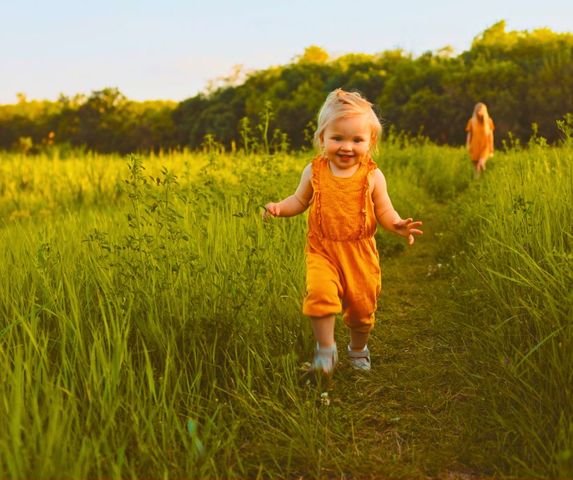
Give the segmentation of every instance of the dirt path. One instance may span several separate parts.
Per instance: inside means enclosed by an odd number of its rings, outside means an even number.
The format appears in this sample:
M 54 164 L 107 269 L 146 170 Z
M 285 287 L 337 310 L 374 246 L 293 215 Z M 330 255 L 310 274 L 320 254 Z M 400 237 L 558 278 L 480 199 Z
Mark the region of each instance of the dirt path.
M 349 476 L 468 479 L 478 477 L 464 460 L 471 456 L 460 428 L 461 405 L 471 396 L 461 376 L 451 368 L 453 351 L 462 355 L 452 327 L 452 308 L 448 306 L 447 294 L 451 279 L 444 266 L 438 266 L 437 254 L 440 247 L 443 207 L 436 206 L 425 218 L 425 234 L 414 247 L 391 259 L 382 259 L 383 277 L 383 292 L 379 306 L 378 322 L 370 341 L 373 369 L 370 375 L 355 373 L 343 362 L 334 382 L 332 394 L 334 401 L 340 401 L 340 413 L 352 426 L 352 455 L 346 455 Z M 341 329 L 338 337 L 346 335 Z

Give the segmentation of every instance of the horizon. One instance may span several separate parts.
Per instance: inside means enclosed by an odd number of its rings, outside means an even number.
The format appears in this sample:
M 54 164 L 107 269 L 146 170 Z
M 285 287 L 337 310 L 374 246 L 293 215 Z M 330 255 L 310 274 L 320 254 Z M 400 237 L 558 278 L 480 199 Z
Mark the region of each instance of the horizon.
M 567 18 L 573 18 L 573 5 L 563 0 L 548 0 L 541 9 L 512 0 L 494 6 L 494 0 L 484 0 L 480 11 L 467 18 L 466 7 L 450 0 L 427 5 L 420 0 L 409 1 L 408 8 L 399 9 L 369 0 L 358 2 L 351 12 L 344 10 L 344 1 L 332 0 L 326 10 L 317 5 L 304 5 L 303 0 L 293 0 L 287 5 L 270 5 L 259 0 L 248 0 L 239 6 L 224 0 L 215 0 L 208 5 L 192 6 L 180 0 L 170 0 L 159 7 L 150 1 L 127 0 L 118 5 L 108 0 L 102 1 L 93 12 L 86 11 L 89 5 L 77 5 L 69 0 L 57 0 L 49 5 L 37 6 L 29 0 L 3 7 L 5 18 L 26 19 L 25 27 L 18 21 L 8 22 L 0 33 L 0 41 L 13 46 L 0 52 L 0 60 L 5 72 L 0 78 L 0 104 L 8 105 L 18 103 L 17 93 L 22 93 L 30 101 L 56 101 L 59 96 L 86 95 L 105 88 L 116 88 L 129 99 L 136 101 L 181 101 L 206 91 L 210 83 L 229 75 L 237 65 L 242 65 L 244 72 L 260 71 L 275 66 L 289 64 L 309 46 L 316 45 L 327 51 L 332 58 L 352 53 L 375 54 L 399 48 L 416 57 L 451 45 L 456 56 L 469 49 L 474 38 L 500 20 L 505 20 L 507 31 L 531 31 L 546 27 L 558 33 L 571 33 Z M 341 35 L 340 18 L 350 27 L 350 35 Z M 416 18 L 408 18 L 412 11 L 417 11 Z M 306 15 L 296 15 L 301 9 Z

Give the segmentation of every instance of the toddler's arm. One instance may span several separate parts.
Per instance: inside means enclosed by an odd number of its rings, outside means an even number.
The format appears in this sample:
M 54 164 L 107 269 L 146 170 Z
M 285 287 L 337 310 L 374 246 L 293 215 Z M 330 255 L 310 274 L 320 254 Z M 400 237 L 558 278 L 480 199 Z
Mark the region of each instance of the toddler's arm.
M 403 237 L 407 238 L 410 245 L 414 243 L 414 235 L 421 235 L 423 232 L 417 228 L 422 225 L 422 221 L 415 221 L 411 218 L 406 219 L 402 219 L 393 206 L 387 191 L 387 187 L 384 175 L 378 168 L 373 173 L 373 187 L 372 196 L 376 218 L 379 224 L 384 228 Z
M 271 202 L 265 205 L 265 210 L 263 213 L 263 217 L 265 220 L 268 216 L 283 217 L 288 217 L 295 216 L 303 212 L 307 209 L 312 196 L 313 191 L 311 182 L 312 164 L 308 164 L 305 168 L 302 173 L 300 182 L 294 194 L 276 203 Z

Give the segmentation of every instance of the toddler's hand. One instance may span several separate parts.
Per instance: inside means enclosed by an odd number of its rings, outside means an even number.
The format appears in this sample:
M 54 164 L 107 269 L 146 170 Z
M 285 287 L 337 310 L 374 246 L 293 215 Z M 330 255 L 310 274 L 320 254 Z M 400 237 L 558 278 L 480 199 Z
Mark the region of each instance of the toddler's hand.
M 397 234 L 404 237 L 408 239 L 408 244 L 411 245 L 414 243 L 414 235 L 421 235 L 424 233 L 418 227 L 422 226 L 422 221 L 414 221 L 410 218 L 404 220 L 400 220 L 394 223 L 393 225 Z
M 264 207 L 264 211 L 262 212 L 262 216 L 263 220 L 268 220 L 268 218 L 272 216 L 276 217 L 280 216 L 280 207 L 278 203 L 271 203 L 273 202 L 266 204 Z

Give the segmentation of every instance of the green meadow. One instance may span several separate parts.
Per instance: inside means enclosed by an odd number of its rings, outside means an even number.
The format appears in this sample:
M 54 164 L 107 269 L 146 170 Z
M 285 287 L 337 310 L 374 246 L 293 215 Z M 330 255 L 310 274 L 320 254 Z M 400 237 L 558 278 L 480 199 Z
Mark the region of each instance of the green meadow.
M 212 146 L 203 151 L 134 156 L 59 153 L 57 149 L 34 157 L 0 152 L 0 478 L 230 478 L 400 477 L 404 478 L 573 477 L 573 139 L 570 125 L 562 124 L 562 143 L 552 147 L 536 136 L 526 145 L 513 144 L 495 153 L 483 178 L 474 179 L 465 150 L 394 136 L 384 141 L 375 159 L 386 176 L 392 201 L 400 214 L 423 220 L 425 233 L 412 247 L 384 231 L 376 233 L 384 280 L 372 341 L 373 369 L 369 375 L 355 372 L 342 360 L 331 381 L 309 377 L 303 369 L 314 348 L 310 325 L 301 312 L 304 284 L 305 216 L 262 222 L 261 205 L 292 193 L 313 152 L 290 154 L 225 153 Z M 345 348 L 349 335 L 340 321 L 336 331 L 339 350 Z

